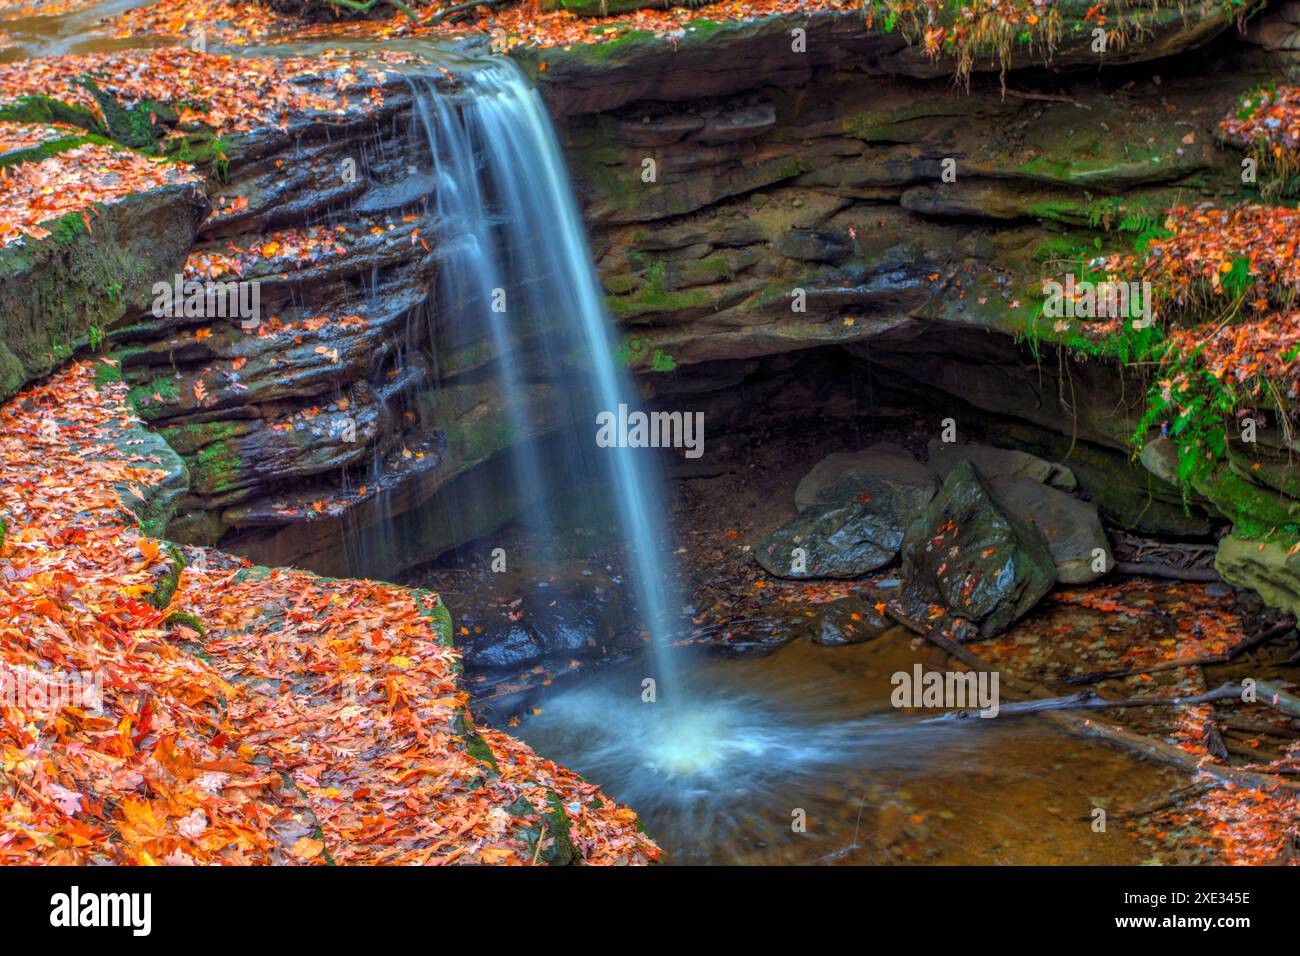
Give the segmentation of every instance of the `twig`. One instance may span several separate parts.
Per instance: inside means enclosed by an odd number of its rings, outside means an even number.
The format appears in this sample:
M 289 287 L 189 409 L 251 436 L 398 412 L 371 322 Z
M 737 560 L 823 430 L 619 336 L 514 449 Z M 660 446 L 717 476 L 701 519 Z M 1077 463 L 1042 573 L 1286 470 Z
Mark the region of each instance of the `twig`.
M 400 0 L 367 0 L 363 3 L 356 0 L 326 0 L 332 4 L 357 12 L 366 13 L 380 3 L 385 3 L 399 10 L 415 23 L 419 23 L 419 19 L 412 9 Z
M 536 866 L 540 855 L 543 840 L 545 835 L 546 827 L 546 822 L 543 818 L 540 828 L 531 865 Z
M 466 2 L 442 9 L 424 21 L 422 25 L 432 25 L 440 22 L 459 12 L 467 11 L 479 6 L 495 7 L 509 0 L 471 0 Z
M 1114 699 L 1105 699 L 1091 690 L 1085 690 L 1073 695 L 1040 699 L 1003 705 L 999 706 L 997 716 L 1014 716 L 1051 711 L 1070 710 L 1105 710 L 1109 709 L 1148 706 L 1190 706 L 1214 701 L 1241 697 L 1242 691 L 1240 684 L 1228 682 L 1213 690 L 1198 695 L 1178 696 L 1152 696 Z M 980 715 L 980 709 L 953 710 L 924 720 L 925 723 L 970 719 Z
M 1217 571 L 1211 568 L 1180 568 L 1170 564 L 1150 562 L 1118 562 L 1114 567 L 1115 571 L 1127 575 L 1146 576 L 1196 582 L 1217 582 L 1222 580 Z
M 1190 798 L 1199 796 L 1212 786 L 1206 781 L 1199 781 L 1142 801 L 1128 808 L 1117 811 L 1114 815 L 1122 819 L 1146 816 L 1165 808 L 1178 805 Z
M 1293 781 L 1268 773 L 1241 770 L 1216 763 L 1206 757 L 1199 759 L 1177 747 L 1159 740 L 1129 731 L 1119 726 L 1067 711 L 1049 711 L 1042 713 L 1044 718 L 1072 732 L 1101 739 L 1137 753 L 1146 759 L 1175 766 L 1189 774 L 1205 774 L 1220 781 L 1248 788 L 1300 790 L 1300 781 Z M 987 672 L 994 669 L 977 656 L 936 631 L 909 618 L 894 604 L 887 608 L 887 615 L 978 670 Z M 999 682 L 1009 689 L 1028 697 L 1041 699 L 1052 696 L 1045 688 L 1031 682 L 1004 675 Z
M 1200 666 L 1225 663 L 1243 652 L 1289 632 L 1296 627 L 1293 623 L 1286 621 L 1275 625 L 1247 638 L 1220 654 L 1161 662 L 1145 667 L 1095 672 L 1063 678 L 1063 682 L 1072 685 L 1092 683 L 1190 666 Z

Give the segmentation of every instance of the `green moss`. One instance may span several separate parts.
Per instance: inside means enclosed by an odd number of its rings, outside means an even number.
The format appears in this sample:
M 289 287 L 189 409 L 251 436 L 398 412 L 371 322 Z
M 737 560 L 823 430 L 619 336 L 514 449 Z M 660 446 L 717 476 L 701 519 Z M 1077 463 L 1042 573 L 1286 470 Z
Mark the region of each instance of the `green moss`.
M 244 461 L 235 441 L 219 439 L 208 444 L 186 459 L 195 487 L 211 494 L 219 493 L 237 487 L 241 476 L 245 470 Z
M 1243 478 L 1227 465 L 1220 465 L 1213 474 L 1195 479 L 1196 490 L 1212 502 L 1218 510 L 1233 522 L 1235 534 L 1246 537 L 1258 537 L 1281 531 L 1294 539 L 1300 531 L 1300 501 L 1289 500 L 1276 493 Z
M 171 106 L 152 100 L 144 100 L 128 108 L 119 103 L 112 95 L 101 89 L 93 80 L 85 79 L 82 84 L 94 96 L 104 115 L 110 136 L 122 144 L 136 149 L 149 150 L 153 148 L 163 130 L 177 122 L 178 114 Z
M 86 144 L 93 144 L 111 146 L 115 145 L 110 139 L 94 134 L 69 135 L 51 139 L 30 147 L 13 151 L 0 155 L 0 168 L 31 162 L 38 162 L 64 152 Z
M 147 265 L 125 247 L 90 235 L 82 213 L 71 213 L 43 224 L 49 235 L 40 240 L 13 243 L 0 250 L 0 315 L 4 316 L 4 333 L 0 340 L 0 399 L 8 396 L 33 379 L 54 369 L 72 355 L 77 346 L 88 341 L 89 330 L 110 328 L 123 314 L 121 291 L 125 282 L 133 281 Z
M 178 586 L 181 574 L 185 567 L 185 561 L 183 555 L 175 545 L 167 544 L 164 551 L 168 568 L 147 599 L 148 603 L 161 610 L 168 606 Z
M 732 25 L 725 22 L 711 20 L 706 18 L 699 18 L 687 22 L 684 26 L 685 30 L 696 37 L 708 37 L 728 29 Z
M 194 631 L 199 635 L 200 640 L 206 639 L 207 629 L 200 619 L 191 613 L 179 611 L 169 613 L 163 623 L 164 627 L 182 626 Z
M 646 315 L 712 308 L 715 304 L 712 296 L 706 289 L 696 289 L 677 291 L 654 291 L 644 287 L 632 296 L 606 296 L 607 307 L 616 318 L 625 319 Z
M 200 130 L 166 137 L 159 142 L 159 149 L 162 154 L 173 160 L 203 168 L 211 169 L 220 181 L 226 181 L 229 165 L 229 156 L 232 150 L 232 143 L 223 136 L 214 135 L 211 130 Z
M 624 338 L 615 354 L 615 360 L 625 367 L 633 369 L 642 368 L 657 372 L 666 372 L 674 370 L 678 365 L 671 354 L 655 346 L 648 340 L 634 336 Z
M 706 285 L 728 280 L 733 277 L 733 271 L 730 263 L 726 256 L 718 255 L 687 262 L 682 265 L 679 270 L 679 281 L 686 285 Z
M 606 291 L 612 294 L 619 295 L 626 294 L 632 291 L 636 286 L 636 281 L 631 275 L 617 275 L 604 278 L 602 283 Z
M 582 856 L 571 839 L 571 824 L 562 802 L 553 791 L 548 791 L 547 796 L 548 809 L 545 816 L 548 825 L 548 834 L 554 842 L 540 854 L 541 858 L 550 865 L 569 865 L 580 861 Z
M 675 359 L 668 353 L 660 349 L 656 348 L 652 353 L 650 367 L 653 372 L 666 372 L 674 370 L 677 366 Z
M 562 9 L 580 17 L 594 18 L 620 15 L 633 12 L 647 6 L 651 5 L 650 0 L 544 0 L 543 9 L 548 10 Z
M 812 166 L 808 161 L 797 157 L 793 157 L 781 165 L 776 172 L 779 179 L 787 179 L 812 171 Z
M 60 123 L 76 126 L 91 132 L 103 134 L 108 132 L 91 111 L 83 107 L 73 105 L 42 95 L 31 95 L 0 107 L 0 121 L 27 123 Z
M 449 647 L 454 646 L 452 617 L 449 610 L 442 602 L 438 595 L 425 589 L 412 589 L 411 594 L 420 615 L 428 620 L 440 644 Z
M 605 63 L 635 46 L 660 42 L 653 32 L 644 30 L 629 30 L 610 40 L 602 40 L 595 43 L 574 45 L 570 50 L 580 59 L 598 63 Z
M 161 405 L 173 405 L 179 402 L 179 387 L 174 375 L 160 375 L 145 383 L 132 387 L 128 392 L 127 399 L 139 416 L 146 421 L 151 421 L 162 413 Z

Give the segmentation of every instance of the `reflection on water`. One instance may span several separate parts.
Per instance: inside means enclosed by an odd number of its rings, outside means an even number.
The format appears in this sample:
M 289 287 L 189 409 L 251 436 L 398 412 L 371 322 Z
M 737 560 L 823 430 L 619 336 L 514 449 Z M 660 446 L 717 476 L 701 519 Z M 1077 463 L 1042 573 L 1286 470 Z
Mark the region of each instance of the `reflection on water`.
M 691 702 L 679 708 L 642 701 L 642 666 L 633 664 L 595 674 L 576 687 L 554 691 L 517 731 L 539 752 L 578 771 L 639 812 L 647 829 L 678 863 L 1140 863 L 1150 854 L 1130 836 L 1115 812 L 1178 784 L 1174 774 L 1026 719 L 922 725 L 923 712 L 900 712 L 889 707 L 890 675 L 922 659 L 905 632 L 892 631 L 872 644 L 827 649 L 800 639 L 768 657 L 736 661 L 690 652 L 688 691 L 673 696 Z M 1105 833 L 1093 832 L 1094 806 L 1106 807 L 1113 815 Z

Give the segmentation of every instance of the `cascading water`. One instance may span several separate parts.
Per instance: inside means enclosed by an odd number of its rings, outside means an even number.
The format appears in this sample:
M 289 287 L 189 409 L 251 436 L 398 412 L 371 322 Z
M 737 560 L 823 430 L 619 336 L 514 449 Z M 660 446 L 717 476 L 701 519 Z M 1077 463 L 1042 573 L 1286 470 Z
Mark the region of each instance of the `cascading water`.
M 889 673 L 912 667 L 918 656 L 905 633 L 826 653 L 808 641 L 793 640 L 775 655 L 737 662 L 695 653 L 686 674 L 675 676 L 669 645 L 674 623 L 673 577 L 665 554 L 666 516 L 654 454 L 624 447 L 597 448 L 596 414 L 634 404 L 631 377 L 616 364 L 611 330 L 558 144 L 539 96 L 509 60 L 495 59 L 463 74 L 459 89 L 446 90 L 435 80 L 413 78 L 416 136 L 427 145 L 439 268 L 433 355 L 443 354 L 437 335 L 456 334 L 458 347 L 487 343 L 492 357 L 473 368 L 491 380 L 492 405 L 511 432 L 515 489 L 527 490 L 532 525 L 544 535 L 558 533 L 562 518 L 555 504 L 585 477 L 611 490 L 643 625 L 649 630 L 658 697 L 651 705 L 642 695 L 644 666 L 632 660 L 603 669 L 577 685 L 554 691 L 515 731 L 542 753 L 577 770 L 635 808 L 676 860 L 823 862 L 913 860 L 913 845 L 896 846 L 903 822 L 918 832 L 932 814 L 954 818 L 953 835 L 933 848 L 939 862 L 968 862 L 962 849 L 996 831 L 1003 843 L 1023 836 L 1002 809 L 1005 781 L 993 768 L 1058 757 L 1050 740 L 1031 740 L 1022 751 L 1010 750 L 1011 737 L 958 724 L 934 725 L 899 719 L 890 708 Z M 974 790 L 961 816 L 947 810 L 954 796 L 972 788 L 971 774 L 992 782 Z M 558 427 L 560 458 L 531 440 Z M 1028 786 L 1045 775 L 1028 768 L 1012 785 Z M 1043 830 L 1055 824 L 1053 810 L 1033 824 Z M 792 815 L 810 820 L 806 833 L 791 827 Z M 562 410 L 539 407 L 539 394 Z M 1085 807 L 1090 789 L 1073 797 Z M 1051 850 L 1066 836 L 1053 832 Z
M 485 328 L 496 356 L 492 369 L 511 432 L 517 439 L 534 436 L 546 429 L 529 387 L 537 379 L 577 383 L 566 399 L 563 469 L 544 465 L 533 441 L 518 441 L 514 454 L 515 479 L 535 503 L 530 519 L 547 536 L 556 528 L 550 507 L 580 477 L 596 469 L 612 492 L 643 625 L 650 633 L 658 691 L 670 693 L 674 683 L 669 646 L 673 625 L 672 576 L 663 550 L 666 533 L 659 469 L 650 454 L 627 448 L 596 448 L 596 414 L 636 404 L 630 376 L 617 365 L 609 322 L 563 158 L 541 98 L 511 61 L 497 57 L 464 74 L 463 95 L 448 96 L 430 79 L 413 78 L 417 131 L 427 142 L 435 180 L 433 193 L 441 267 L 439 281 L 439 311 L 454 322 Z

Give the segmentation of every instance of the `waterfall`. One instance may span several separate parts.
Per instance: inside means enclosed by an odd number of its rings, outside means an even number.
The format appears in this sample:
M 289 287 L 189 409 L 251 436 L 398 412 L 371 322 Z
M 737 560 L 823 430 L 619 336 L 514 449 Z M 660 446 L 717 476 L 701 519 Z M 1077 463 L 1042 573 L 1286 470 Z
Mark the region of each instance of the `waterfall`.
M 545 465 L 533 441 L 516 441 L 514 475 L 524 498 L 538 501 L 533 520 L 547 536 L 557 530 L 550 506 L 580 477 L 598 474 L 612 494 L 641 620 L 651 637 L 656 680 L 661 691 L 672 685 L 669 645 L 673 621 L 673 579 L 665 552 L 666 512 L 660 471 L 650 449 L 596 448 L 596 414 L 638 404 L 630 374 L 617 364 L 611 327 L 561 150 L 541 98 L 512 61 L 496 57 L 463 75 L 463 90 L 451 96 L 429 79 L 412 77 L 417 134 L 426 140 L 434 174 L 433 205 L 439 256 L 438 299 L 442 316 L 464 328 L 483 328 L 496 356 L 490 367 L 513 436 L 533 436 L 543 430 L 542 411 L 530 395 L 529 384 L 548 381 L 566 392 L 563 469 Z

